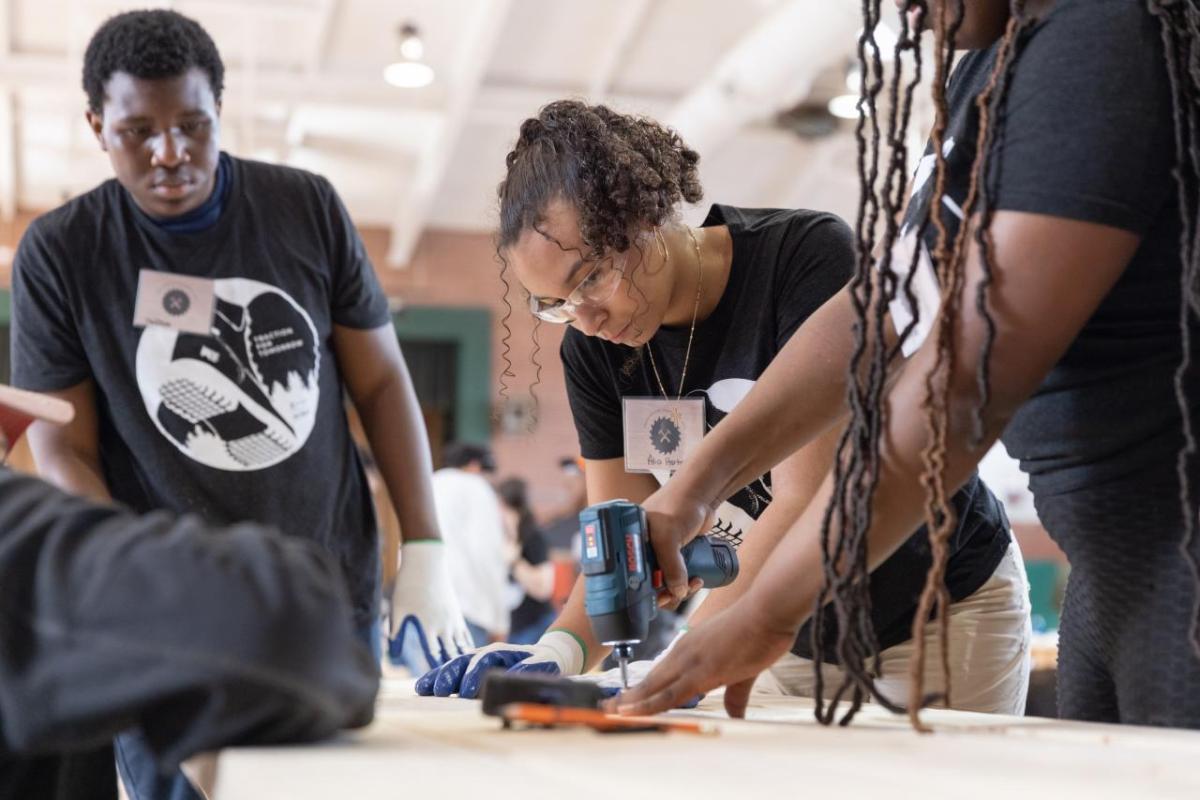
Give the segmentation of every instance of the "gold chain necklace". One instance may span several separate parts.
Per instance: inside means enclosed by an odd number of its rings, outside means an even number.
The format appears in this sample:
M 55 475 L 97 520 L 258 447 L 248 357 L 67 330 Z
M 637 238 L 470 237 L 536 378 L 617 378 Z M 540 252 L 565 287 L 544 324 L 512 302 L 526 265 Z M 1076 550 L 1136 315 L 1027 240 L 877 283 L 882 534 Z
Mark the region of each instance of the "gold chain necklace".
M 685 226 L 695 249 L 697 261 L 698 279 L 697 290 L 682 370 L 677 393 L 676 400 L 681 399 L 696 326 L 703 285 L 703 272 L 701 252 L 698 242 L 690 226 Z M 646 348 L 649 355 L 652 367 L 656 380 L 665 399 L 669 397 L 658 370 L 652 351 L 651 342 L 647 342 Z M 669 262 L 669 252 L 663 244 L 667 259 Z

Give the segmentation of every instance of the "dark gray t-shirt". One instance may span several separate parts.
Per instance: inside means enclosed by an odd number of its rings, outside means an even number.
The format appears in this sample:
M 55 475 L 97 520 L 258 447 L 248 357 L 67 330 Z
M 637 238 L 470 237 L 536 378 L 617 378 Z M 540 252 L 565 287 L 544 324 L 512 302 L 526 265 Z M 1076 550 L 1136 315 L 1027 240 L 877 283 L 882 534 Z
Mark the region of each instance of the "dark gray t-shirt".
M 1022 43 L 992 157 L 990 180 L 997 209 L 1035 213 L 1103 224 L 1140 234 L 1143 241 L 1124 273 L 1032 398 L 1021 407 L 1003 434 L 1003 443 L 1029 474 L 1035 495 L 1046 496 L 1099 484 L 1175 458 L 1183 439 L 1173 387 L 1174 372 L 1180 361 L 1180 279 L 1178 206 L 1171 171 L 1175 158 L 1172 109 L 1158 23 L 1140 2 L 1129 0 L 1062 0 Z M 958 227 L 976 149 L 978 118 L 975 100 L 987 83 L 995 59 L 996 47 L 963 56 L 947 91 L 951 114 L 947 132 L 948 196 L 942 215 L 953 233 Z M 908 229 L 927 217 L 934 180 L 932 150 L 927 148 L 906 222 Z M 1195 410 L 1200 394 L 1193 377 L 1190 395 Z M 931 248 L 937 242 L 931 225 L 924 240 Z
M 717 425 L 751 389 L 758 378 L 805 320 L 843 287 L 853 273 L 855 261 L 853 233 L 833 214 L 804 210 L 746 209 L 714 204 L 704 225 L 727 225 L 733 241 L 733 260 L 725 292 L 711 315 L 697 325 L 683 395 L 705 399 L 708 428 Z M 658 384 L 647 357 L 625 369 L 634 351 L 587 335 L 569 328 L 561 348 L 570 403 L 584 458 L 605 459 L 624 456 L 621 397 L 658 395 Z M 946 583 L 955 601 L 973 593 L 992 576 L 1009 543 L 1008 523 L 1001 505 L 975 476 L 953 498 L 960 524 L 952 536 Z M 872 574 L 870 584 L 872 619 L 881 648 L 908 641 L 913 618 L 930 562 L 929 536 L 922 527 Z M 769 473 L 743 488 L 719 507 L 712 534 L 740 547 L 743 535 L 771 503 L 771 481 Z M 678 386 L 690 326 L 661 328 L 650 343 L 665 386 Z M 793 652 L 811 658 L 811 627 L 804 625 Z M 826 655 L 834 659 L 835 615 L 828 614 Z
M 333 325 L 367 330 L 390 322 L 387 303 L 353 225 L 328 181 L 307 172 L 222 156 L 231 163 L 231 190 L 221 216 L 211 228 L 195 233 L 168 233 L 142 212 L 114 179 L 35 220 L 21 241 L 14 265 L 12 355 L 14 384 L 41 392 L 65 389 L 90 378 L 95 383 L 102 471 L 115 499 L 140 512 L 158 509 L 196 513 L 216 525 L 251 519 L 319 543 L 338 558 L 347 576 L 360 625 L 376 617 L 379 567 L 374 514 L 365 477 L 350 436 L 343 406 L 343 386 L 332 346 Z M 132 325 L 139 271 L 145 269 L 213 279 L 217 303 L 210 335 L 198 335 Z

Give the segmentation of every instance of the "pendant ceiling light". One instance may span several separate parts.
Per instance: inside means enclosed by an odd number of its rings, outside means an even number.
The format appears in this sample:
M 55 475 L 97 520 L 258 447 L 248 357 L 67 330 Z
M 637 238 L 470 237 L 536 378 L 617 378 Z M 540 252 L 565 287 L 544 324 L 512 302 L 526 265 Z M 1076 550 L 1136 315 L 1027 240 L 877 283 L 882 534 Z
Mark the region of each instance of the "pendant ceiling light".
M 383 74 L 384 79 L 388 84 L 401 88 L 421 88 L 429 85 L 434 79 L 434 69 L 423 61 L 424 46 L 416 26 L 411 23 L 404 23 L 399 30 L 399 59 L 385 67 Z

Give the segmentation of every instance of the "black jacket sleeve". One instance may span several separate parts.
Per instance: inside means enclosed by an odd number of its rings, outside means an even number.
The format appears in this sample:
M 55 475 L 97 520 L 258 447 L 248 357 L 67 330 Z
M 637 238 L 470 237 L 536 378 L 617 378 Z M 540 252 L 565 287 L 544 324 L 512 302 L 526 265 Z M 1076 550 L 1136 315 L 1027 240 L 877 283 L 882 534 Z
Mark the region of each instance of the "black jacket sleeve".
M 0 468 L 0 752 L 28 756 L 82 749 L 106 741 L 122 730 L 140 727 L 165 768 L 194 753 L 224 745 L 313 740 L 370 721 L 379 678 L 373 661 L 354 635 L 349 598 L 337 567 L 312 545 L 251 524 L 215 529 L 190 516 L 175 518 L 165 513 L 138 516 L 69 496 L 41 481 Z

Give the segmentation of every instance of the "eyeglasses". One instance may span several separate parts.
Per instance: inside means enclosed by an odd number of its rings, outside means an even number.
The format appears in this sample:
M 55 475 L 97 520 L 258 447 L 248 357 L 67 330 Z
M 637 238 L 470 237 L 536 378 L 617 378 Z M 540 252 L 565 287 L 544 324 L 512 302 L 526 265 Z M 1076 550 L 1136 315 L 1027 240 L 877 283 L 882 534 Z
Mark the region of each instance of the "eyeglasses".
M 577 317 L 577 310 L 581 305 L 597 306 L 606 302 L 612 297 L 621 281 L 627 262 L 627 256 L 623 253 L 613 256 L 607 256 L 598 260 L 588 273 L 565 299 L 543 297 L 531 295 L 529 299 L 529 307 L 532 314 L 544 321 L 556 324 L 566 324 L 574 321 Z

